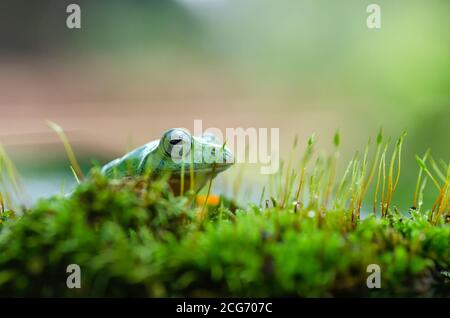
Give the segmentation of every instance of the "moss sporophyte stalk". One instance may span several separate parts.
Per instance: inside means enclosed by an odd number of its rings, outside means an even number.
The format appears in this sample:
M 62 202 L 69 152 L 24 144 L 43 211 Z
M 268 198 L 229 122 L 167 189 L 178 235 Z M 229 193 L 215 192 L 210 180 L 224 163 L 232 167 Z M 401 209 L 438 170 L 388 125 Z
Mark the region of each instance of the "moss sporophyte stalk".
M 201 177 L 193 164 L 179 165 L 183 172 L 162 173 L 152 168 L 126 177 L 114 175 L 114 170 L 94 166 L 82 180 L 74 154 L 69 152 L 70 164 L 81 182 L 70 195 L 60 195 L 40 200 L 33 207 L 23 207 L 20 178 L 12 162 L 2 148 L 0 162 L 0 294 L 4 296 L 61 296 L 65 297 L 108 296 L 189 296 L 194 297 L 217 296 L 299 296 L 303 297 L 356 296 L 382 297 L 391 296 L 450 296 L 449 273 L 450 243 L 450 165 L 444 161 L 433 158 L 430 151 L 416 157 L 418 173 L 406 212 L 396 206 L 406 205 L 395 194 L 401 179 L 401 162 L 407 160 L 402 156 L 404 133 L 393 143 L 387 142 L 380 131 L 374 144 L 370 143 L 346 164 L 339 163 L 341 139 L 339 133 L 335 133 L 331 155 L 317 155 L 315 138 L 310 138 L 301 152 L 300 141 L 295 138 L 292 154 L 277 175 L 270 176 L 268 184 L 254 184 L 260 194 L 256 203 L 238 204 L 234 198 L 215 195 L 211 186 L 217 167 Z M 67 268 L 68 264 L 78 264 L 81 275 L 80 288 L 67 288 Z M 380 268 L 380 284 L 368 284 L 369 268 Z M 117 173 L 137 171 L 135 165 L 125 165 Z M 433 192 L 435 199 L 426 200 L 425 191 Z M 301 155 L 297 162 L 294 158 L 298 151 Z M 240 192 L 237 182 L 234 191 Z

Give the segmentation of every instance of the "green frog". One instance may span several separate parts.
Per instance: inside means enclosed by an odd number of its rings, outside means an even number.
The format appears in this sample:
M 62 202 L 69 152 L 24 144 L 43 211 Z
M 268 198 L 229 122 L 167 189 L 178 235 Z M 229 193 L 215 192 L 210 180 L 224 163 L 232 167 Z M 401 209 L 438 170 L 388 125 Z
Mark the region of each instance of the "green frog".
M 131 151 L 120 158 L 114 160 L 103 166 L 101 171 L 107 176 L 114 179 L 131 178 L 144 175 L 148 173 L 152 175 L 161 175 L 166 173 L 170 175 L 169 182 L 171 187 L 174 191 L 180 191 L 181 181 L 181 177 L 184 173 L 184 189 L 190 189 L 191 173 L 192 170 L 194 182 L 193 188 L 197 192 L 205 185 L 207 181 L 229 168 L 234 162 L 232 154 L 229 148 L 222 144 L 214 134 L 206 133 L 201 136 L 193 136 L 186 130 L 179 128 L 172 128 L 163 133 L 161 139 L 152 141 L 142 146 Z

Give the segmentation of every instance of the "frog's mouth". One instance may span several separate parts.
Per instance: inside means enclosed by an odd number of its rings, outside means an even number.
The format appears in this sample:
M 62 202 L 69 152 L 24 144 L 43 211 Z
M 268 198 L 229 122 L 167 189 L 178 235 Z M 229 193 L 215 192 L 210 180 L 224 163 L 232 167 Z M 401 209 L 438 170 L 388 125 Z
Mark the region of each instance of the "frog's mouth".
M 228 162 L 224 163 L 214 163 L 210 165 L 202 167 L 195 167 L 195 165 L 194 164 L 193 170 L 195 174 L 204 173 L 212 173 L 214 174 L 219 173 L 224 171 L 233 165 L 233 162 Z M 184 169 L 184 173 L 188 175 L 189 173 L 190 175 L 190 170 L 191 168 L 189 164 L 187 164 Z M 181 169 L 178 169 L 174 171 L 173 172 L 174 175 L 181 175 Z

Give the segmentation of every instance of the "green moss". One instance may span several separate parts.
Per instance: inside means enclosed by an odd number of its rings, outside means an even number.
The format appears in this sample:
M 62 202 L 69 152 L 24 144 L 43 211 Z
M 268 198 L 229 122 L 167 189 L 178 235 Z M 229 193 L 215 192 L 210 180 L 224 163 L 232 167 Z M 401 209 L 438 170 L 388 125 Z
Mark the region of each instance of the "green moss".
M 351 212 L 343 210 L 314 211 L 287 207 L 260 208 L 256 206 L 232 211 L 227 208 L 231 204 L 225 200 L 221 207 L 209 207 L 206 219 L 198 220 L 199 207 L 192 206 L 192 197 L 174 197 L 165 180 L 114 182 L 93 171 L 91 180 L 80 185 L 70 197 L 55 197 L 43 200 L 18 218 L 3 212 L 0 225 L 0 295 L 8 296 L 250 296 L 450 296 L 450 289 L 444 273 L 449 271 L 450 245 L 450 225 L 443 222 L 429 222 L 429 212 L 404 216 L 392 210 L 387 218 L 368 217 L 355 225 L 351 220 Z M 74 263 L 81 266 L 81 289 L 70 289 L 66 287 L 67 266 Z M 366 285 L 368 264 L 378 264 L 381 268 L 381 289 L 369 289 Z

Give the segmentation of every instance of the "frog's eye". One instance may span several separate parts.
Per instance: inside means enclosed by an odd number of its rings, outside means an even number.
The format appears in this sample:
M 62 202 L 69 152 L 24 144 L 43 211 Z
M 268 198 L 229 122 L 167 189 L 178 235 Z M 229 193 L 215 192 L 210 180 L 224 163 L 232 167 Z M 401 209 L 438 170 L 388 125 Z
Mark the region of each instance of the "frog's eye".
M 165 153 L 174 159 L 182 159 L 184 152 L 185 156 L 189 153 L 191 145 L 191 138 L 189 134 L 185 131 L 181 129 L 173 129 L 166 132 L 163 136 L 162 141 Z

